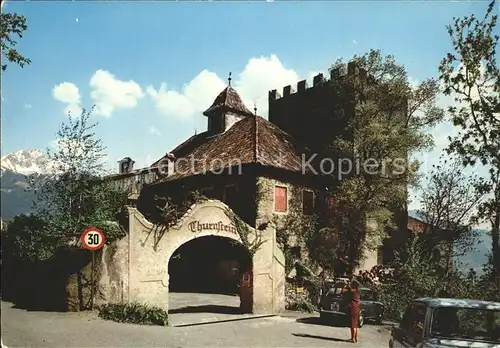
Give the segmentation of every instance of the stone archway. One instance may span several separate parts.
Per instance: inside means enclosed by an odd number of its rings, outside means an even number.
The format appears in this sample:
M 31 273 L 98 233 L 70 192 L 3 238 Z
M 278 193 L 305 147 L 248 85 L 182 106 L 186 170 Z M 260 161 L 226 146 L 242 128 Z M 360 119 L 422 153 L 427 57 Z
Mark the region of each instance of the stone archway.
M 181 245 L 170 258 L 168 266 L 169 280 L 169 314 L 182 314 L 181 321 L 185 321 L 196 317 L 195 313 L 212 313 L 204 315 L 210 317 L 225 315 L 251 313 L 253 297 L 251 288 L 242 285 L 243 274 L 252 274 L 253 263 L 252 256 L 246 246 L 230 238 L 212 235 L 195 238 Z
M 128 206 L 129 218 L 128 235 L 114 245 L 105 248 L 103 255 L 103 271 L 100 283 L 102 296 L 101 302 L 137 301 L 168 309 L 168 290 L 169 284 L 168 263 L 177 248 L 193 239 L 205 236 L 215 236 L 224 237 L 244 244 L 234 222 L 228 214 L 229 208 L 220 201 L 210 200 L 192 206 L 176 225 L 166 230 L 147 221 L 137 209 Z M 265 230 L 257 230 L 245 225 L 249 232 L 247 246 L 259 241 L 259 247 L 252 256 L 253 269 L 251 291 L 253 295 L 251 312 L 255 314 L 270 314 L 283 311 L 285 306 L 285 279 L 284 256 L 276 242 L 276 228 L 270 223 Z

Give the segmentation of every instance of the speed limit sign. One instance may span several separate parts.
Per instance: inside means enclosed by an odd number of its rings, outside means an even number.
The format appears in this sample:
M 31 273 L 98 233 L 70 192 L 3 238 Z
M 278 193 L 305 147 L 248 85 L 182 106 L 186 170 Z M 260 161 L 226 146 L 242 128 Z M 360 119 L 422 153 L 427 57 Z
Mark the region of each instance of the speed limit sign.
M 105 243 L 105 236 L 104 232 L 97 228 L 88 228 L 82 233 L 81 238 L 81 242 L 84 248 L 85 248 L 92 251 L 97 250 L 103 247 Z

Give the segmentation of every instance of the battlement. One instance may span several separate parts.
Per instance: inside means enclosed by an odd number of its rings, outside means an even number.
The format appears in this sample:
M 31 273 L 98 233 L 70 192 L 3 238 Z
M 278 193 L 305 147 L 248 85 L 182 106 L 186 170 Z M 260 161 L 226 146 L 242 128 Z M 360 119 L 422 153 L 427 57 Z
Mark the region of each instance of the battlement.
M 340 81 L 347 76 L 351 76 L 356 75 L 364 78 L 367 76 L 366 71 L 362 68 L 357 67 L 355 62 L 351 61 L 349 63 L 331 70 L 330 73 L 330 79 L 326 80 L 323 73 L 319 73 L 319 74 L 313 77 L 313 86 L 308 87 L 307 80 L 302 80 L 298 82 L 297 81 L 296 92 L 291 85 L 284 86 L 282 91 L 282 95 L 275 89 L 268 92 L 268 97 L 269 103 L 279 99 L 289 97 L 293 95 L 299 94 L 319 87 L 326 82 L 331 82 Z

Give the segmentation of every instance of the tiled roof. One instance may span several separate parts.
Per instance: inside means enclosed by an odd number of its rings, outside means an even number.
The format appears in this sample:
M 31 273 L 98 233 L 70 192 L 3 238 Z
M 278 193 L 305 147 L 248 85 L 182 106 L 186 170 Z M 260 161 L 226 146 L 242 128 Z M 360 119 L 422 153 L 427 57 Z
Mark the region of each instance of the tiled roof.
M 217 96 L 213 103 L 203 114 L 207 116 L 211 114 L 220 110 L 232 111 L 244 115 L 253 116 L 253 113 L 245 106 L 236 90 L 229 86 L 228 86 Z
M 283 131 L 275 125 L 259 116 L 246 118 L 238 122 L 225 132 L 216 136 L 206 132 L 195 135 L 190 138 L 171 152 L 176 158 L 176 172 L 166 177 L 159 179 L 158 182 L 171 181 L 204 173 L 204 169 L 217 171 L 223 168 L 228 168 L 240 164 L 256 163 L 266 166 L 298 172 L 302 171 L 302 155 L 308 153 L 307 149 L 298 147 L 291 136 Z

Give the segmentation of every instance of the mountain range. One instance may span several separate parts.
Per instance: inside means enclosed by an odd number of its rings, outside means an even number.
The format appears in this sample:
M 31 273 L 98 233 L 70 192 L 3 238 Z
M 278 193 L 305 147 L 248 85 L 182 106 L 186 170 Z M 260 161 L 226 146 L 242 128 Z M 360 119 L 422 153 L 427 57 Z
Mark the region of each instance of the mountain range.
M 33 192 L 27 191 L 28 185 L 28 176 L 33 175 L 41 176 L 50 174 L 54 172 L 55 164 L 50 161 L 44 153 L 39 150 L 22 150 L 9 154 L 1 158 L 1 172 L 0 177 L 1 187 L 1 220 L 10 220 L 15 216 L 21 214 L 28 214 L 32 211 L 33 201 L 35 197 Z M 491 238 L 485 230 L 478 230 L 479 236 L 479 242 L 476 246 L 474 251 L 463 257 L 459 260 L 465 264 L 467 268 L 473 268 L 479 270 L 486 261 L 488 252 L 491 248 Z M 409 216 L 418 218 L 416 211 L 409 211 Z
M 21 150 L 2 157 L 1 159 L 0 180 L 1 184 L 0 188 L 1 198 L 1 216 L 2 220 L 10 220 L 15 216 L 21 214 L 28 214 L 32 211 L 33 201 L 35 197 L 34 192 L 27 191 L 29 176 L 34 175 L 45 175 L 51 172 L 53 165 L 44 153 L 38 150 Z

